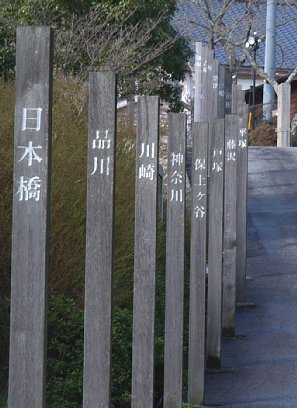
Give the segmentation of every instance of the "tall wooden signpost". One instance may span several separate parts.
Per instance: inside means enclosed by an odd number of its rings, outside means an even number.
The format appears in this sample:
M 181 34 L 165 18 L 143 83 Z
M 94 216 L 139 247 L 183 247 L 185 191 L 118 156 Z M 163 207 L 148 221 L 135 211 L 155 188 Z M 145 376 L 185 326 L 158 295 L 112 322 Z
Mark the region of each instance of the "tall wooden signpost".
M 208 193 L 207 189 L 208 157 L 208 123 L 194 123 L 192 126 L 193 145 L 192 150 L 192 182 L 191 231 L 191 255 L 190 278 L 190 299 L 189 322 L 189 347 L 188 370 L 188 399 L 191 404 L 204 404 L 204 399 L 205 354 L 205 337 L 206 329 L 205 325 L 206 305 L 206 263 L 207 221 Z
M 27 27 L 17 28 L 16 95 L 14 146 L 13 218 L 12 237 L 11 286 L 10 356 L 8 406 L 12 408 L 28 407 L 33 408 L 43 408 L 45 404 L 45 381 L 47 293 L 48 244 L 49 236 L 50 167 L 51 143 L 51 105 L 52 83 L 52 33 L 49 27 Z
M 209 367 L 216 368 L 220 367 L 221 351 L 222 319 L 222 261 L 223 239 L 223 210 L 224 166 L 224 119 L 215 119 L 213 123 L 213 143 L 210 172 L 211 171 L 209 190 L 209 233 L 208 256 L 208 301 L 207 324 L 207 363 Z
M 224 118 L 225 114 L 225 85 L 226 73 L 226 69 L 224 65 L 219 65 L 218 70 L 218 102 L 217 117 L 220 118 Z
M 237 183 L 238 139 L 238 116 L 235 114 L 225 116 L 225 166 L 224 189 L 224 223 L 223 246 L 223 297 L 222 320 L 222 332 L 223 336 L 232 337 L 235 333 L 235 303 L 236 281 L 236 222 L 237 216 L 236 212 L 237 206 Z
M 247 240 L 247 190 L 248 168 L 248 134 L 247 130 L 248 112 L 248 107 L 244 102 L 244 98 L 243 91 L 241 91 L 241 98 L 242 102 L 239 107 L 238 113 L 239 117 L 238 153 L 237 172 L 237 248 L 236 255 L 237 259 L 236 274 L 236 301 L 239 303 L 246 303 L 246 262 Z
M 199 122 L 203 121 L 202 109 L 203 99 L 202 101 L 203 96 L 202 91 L 202 78 L 203 66 L 204 62 L 202 59 L 204 56 L 202 42 L 197 42 L 195 45 L 195 82 L 194 105 L 194 122 Z
M 116 134 L 116 78 L 114 73 L 91 73 L 89 80 L 88 173 L 87 222 L 86 247 L 85 311 L 84 360 L 84 381 L 83 408 L 100 407 L 108 407 L 110 403 L 111 347 L 112 291 L 113 256 L 114 197 L 115 154 Z
M 171 113 L 169 116 L 168 161 L 168 202 L 167 206 L 166 273 L 166 295 L 165 318 L 165 340 L 164 363 L 164 408 L 180 408 L 182 403 L 182 382 L 183 360 L 183 314 L 184 292 L 184 255 L 185 201 L 186 157 L 186 114 L 175 114 Z
M 225 75 L 225 114 L 228 114 L 232 112 L 232 77 L 231 73 L 226 70 Z
M 147 96 L 139 98 L 138 115 L 137 149 L 136 166 L 136 187 L 135 210 L 135 245 L 134 268 L 134 291 L 133 314 L 133 345 L 132 368 L 132 407 L 152 408 L 154 401 L 154 352 L 155 330 L 155 300 L 156 266 L 157 230 L 157 206 L 158 198 L 157 194 L 158 178 L 158 155 L 159 133 L 159 98 L 155 96 Z

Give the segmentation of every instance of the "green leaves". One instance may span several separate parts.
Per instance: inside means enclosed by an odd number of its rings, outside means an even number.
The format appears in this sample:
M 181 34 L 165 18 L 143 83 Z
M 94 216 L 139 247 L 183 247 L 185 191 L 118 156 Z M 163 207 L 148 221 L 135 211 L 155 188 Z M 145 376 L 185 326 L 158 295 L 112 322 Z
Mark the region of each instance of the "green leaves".
M 173 82 L 184 77 L 191 52 L 186 40 L 179 37 L 170 22 L 176 6 L 176 0 L 141 0 L 101 0 L 3 0 L 0 11 L 0 75 L 6 79 L 14 75 L 15 57 L 15 34 L 17 25 L 49 25 L 55 28 L 55 66 L 56 72 L 61 72 L 65 75 L 75 75 L 86 80 L 89 71 L 97 70 L 113 70 L 119 74 L 123 97 L 138 93 L 160 94 L 174 106 L 174 110 L 180 110 L 181 106 L 177 101 L 177 92 L 170 93 L 163 89 L 167 84 L 168 78 Z M 129 82 L 129 88 L 124 86 Z

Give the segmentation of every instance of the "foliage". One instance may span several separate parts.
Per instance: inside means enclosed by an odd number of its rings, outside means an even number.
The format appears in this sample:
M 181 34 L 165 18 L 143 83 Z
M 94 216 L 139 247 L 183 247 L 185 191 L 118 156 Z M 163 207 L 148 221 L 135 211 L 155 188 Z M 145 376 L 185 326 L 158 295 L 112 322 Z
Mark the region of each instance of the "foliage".
M 83 309 L 86 191 L 87 137 L 86 87 L 78 81 L 57 79 L 54 86 L 53 118 L 52 187 L 49 285 L 52 293 L 49 300 L 48 353 L 48 397 L 49 408 L 78 407 L 81 403 L 82 376 L 83 330 Z M 117 137 L 115 229 L 114 319 L 113 372 L 112 396 L 117 407 L 129 405 L 131 376 L 132 303 L 133 299 L 134 233 L 135 140 L 136 135 L 135 128 L 119 118 Z M 9 296 L 10 282 L 10 252 L 12 184 L 13 138 L 13 117 L 14 87 L 13 83 L 0 81 L 0 93 L 4 96 L 0 100 L 1 111 L 0 132 L 2 136 L 1 161 L 3 165 L 0 175 L 1 197 L 1 226 L 3 233 L 0 237 L 1 254 L 0 255 L 1 283 L 0 300 Z M 166 223 L 160 219 L 158 228 L 157 275 L 156 298 L 156 339 L 155 378 L 156 400 L 161 396 L 163 385 L 164 315 L 165 305 L 166 235 Z M 8 304 L 0 303 L 0 356 L 1 360 L 0 389 L 7 386 L 7 369 L 8 347 Z M 186 300 L 188 293 L 189 247 L 187 234 L 185 293 Z M 185 324 L 185 338 L 187 333 L 188 317 L 186 309 Z
M 72 299 L 63 297 L 62 295 L 51 295 L 49 299 L 48 326 L 48 348 L 47 371 L 47 403 L 50 408 L 56 408 L 65 407 L 77 408 L 81 407 L 82 387 L 83 349 L 83 314 Z
M 271 84 L 277 94 L 278 92 L 278 84 L 272 73 L 265 72 L 263 53 L 255 53 L 255 46 L 246 47 L 246 43 L 251 34 L 256 33 L 258 38 L 258 46 L 264 47 L 266 34 L 266 24 L 262 24 L 266 19 L 266 3 L 261 0 L 249 0 L 245 1 L 233 0 L 191 0 L 197 5 L 199 17 L 196 21 L 186 21 L 185 24 L 193 24 L 201 27 L 202 36 L 201 41 L 205 42 L 210 44 L 212 48 L 223 48 L 229 60 L 230 70 L 235 75 L 242 64 L 249 65 L 256 70 L 258 75 L 263 78 L 266 82 Z M 297 11 L 295 2 L 285 0 L 281 2 L 275 2 L 278 4 L 276 13 L 277 15 L 276 30 L 289 24 L 295 25 L 297 20 Z M 285 82 L 290 84 L 297 73 L 297 66 L 293 67 L 287 72 L 290 72 Z M 284 58 L 285 53 L 285 44 L 277 44 L 281 49 L 282 58 Z
M 182 408 L 200 408 L 200 405 L 195 405 L 187 403 L 183 403 Z
M 115 262 L 114 285 L 114 298 L 119 306 L 124 307 L 132 308 L 133 279 L 134 261 L 134 209 L 135 179 L 135 163 L 136 133 L 134 127 L 123 122 L 118 133 L 117 139 L 116 176 L 115 198 L 116 202 L 115 211 Z
M 7 396 L 5 392 L 4 394 L 0 394 L 0 408 L 7 408 Z
M 0 160 L 2 167 L 0 174 L 1 197 L 0 208 L 0 222 L 1 228 L 0 245 L 1 249 L 0 254 L 0 268 L 1 274 L 0 297 L 2 300 L 9 294 L 10 288 L 10 264 L 11 242 L 12 204 L 12 191 L 13 169 L 13 132 L 14 110 L 14 101 L 15 93 L 14 84 L 9 82 L 0 81 L 0 131 L 1 139 Z
M 114 312 L 113 325 L 113 335 L 112 358 L 112 401 L 117 407 L 130 402 L 131 396 L 131 382 L 132 372 L 131 368 L 132 354 L 132 312 L 127 309 L 122 309 L 116 308 Z
M 9 336 L 9 316 L 10 308 L 9 299 L 0 297 L 0 329 L 1 327 L 0 334 L 0 408 L 1 406 L 1 396 L 2 388 L 6 389 L 6 381 L 8 373 L 8 360 Z
M 58 408 L 65 407 L 78 408 L 82 406 L 83 363 L 83 311 L 78 306 L 73 299 L 61 295 L 51 294 L 49 301 L 48 330 L 48 353 L 47 376 L 47 404 L 48 408 Z M 132 312 L 126 309 L 115 308 L 114 312 L 113 325 L 112 374 L 112 400 L 117 406 L 121 406 L 126 402 L 130 401 L 131 373 L 132 333 Z
M 85 236 L 86 201 L 87 133 L 87 95 L 85 86 L 75 81 L 61 81 L 55 82 L 54 90 L 53 111 L 52 169 L 51 229 L 50 250 L 50 266 L 49 281 L 51 289 L 68 295 L 83 303 L 84 268 Z
M 277 135 L 275 127 L 271 125 L 263 123 L 254 130 L 250 131 L 249 136 L 249 145 L 252 146 L 276 146 L 277 144 Z
M 187 69 L 187 65 L 191 52 L 186 40 L 177 35 L 171 24 L 171 18 L 175 10 L 176 0 L 165 1 L 161 0 L 157 1 L 147 0 L 140 2 L 133 0 L 124 1 L 58 0 L 4 0 L 0 12 L 0 74 L 6 78 L 14 73 L 15 35 L 16 26 L 24 24 L 35 25 L 50 25 L 55 28 L 56 34 L 55 57 L 55 66 L 58 72 L 69 75 L 78 75 L 82 78 L 86 78 L 90 70 L 115 70 L 120 76 L 121 96 L 137 93 L 163 93 L 169 101 L 173 104 L 178 94 L 173 87 L 162 90 L 169 79 L 172 83 L 183 78 Z M 174 103 L 175 110 L 182 106 Z
M 15 56 L 15 50 L 14 33 L 13 29 L 9 26 L 2 23 L 0 18 L 0 51 L 1 49 L 0 56 L 0 78 L 1 76 L 5 79 L 7 79 L 14 74 Z

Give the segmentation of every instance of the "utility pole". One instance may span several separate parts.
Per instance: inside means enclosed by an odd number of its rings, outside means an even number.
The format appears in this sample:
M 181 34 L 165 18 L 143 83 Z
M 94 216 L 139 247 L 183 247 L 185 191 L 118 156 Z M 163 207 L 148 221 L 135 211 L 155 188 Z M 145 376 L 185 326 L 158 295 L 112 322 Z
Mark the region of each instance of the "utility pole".
M 264 70 L 268 77 L 274 79 L 275 75 L 275 61 L 276 39 L 276 12 L 277 0 L 267 0 L 266 30 L 265 55 L 265 61 Z M 263 102 L 263 113 L 264 121 L 268 123 L 272 121 L 272 111 L 274 108 L 275 97 L 275 93 L 273 87 L 268 83 L 264 83 Z

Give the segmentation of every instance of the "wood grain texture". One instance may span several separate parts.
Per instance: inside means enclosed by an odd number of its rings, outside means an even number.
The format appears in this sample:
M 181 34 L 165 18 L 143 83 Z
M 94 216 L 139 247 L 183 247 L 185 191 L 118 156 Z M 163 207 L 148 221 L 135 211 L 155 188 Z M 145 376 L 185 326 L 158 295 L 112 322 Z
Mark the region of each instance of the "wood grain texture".
M 219 104 L 218 106 L 219 98 L 219 61 L 213 57 L 212 62 L 212 117 L 215 118 L 219 118 Z
M 132 407 L 152 408 L 154 401 L 154 353 L 155 331 L 155 301 L 157 229 L 157 211 L 158 199 L 157 195 L 158 173 L 159 116 L 159 98 L 155 96 L 140 97 L 138 104 L 138 121 L 136 167 L 135 229 L 134 285 L 133 320 L 132 387 Z
M 11 276 L 11 303 L 9 381 L 8 406 L 12 408 L 28 407 L 33 408 L 41 408 L 45 406 L 45 376 L 47 305 L 48 247 L 49 235 L 50 168 L 51 154 L 52 62 L 52 30 L 48 27 L 27 27 L 17 28 L 16 63 L 16 101 L 15 112 L 14 155 L 13 211 Z
M 191 218 L 191 235 L 190 290 L 189 323 L 189 346 L 188 369 L 188 399 L 189 403 L 199 405 L 204 404 L 205 361 L 206 360 L 205 345 L 205 337 L 206 329 L 205 325 L 206 307 L 206 264 L 207 230 L 207 219 L 208 193 L 207 189 L 208 147 L 208 123 L 194 123 L 192 127 L 192 136 L 193 140 L 192 153 L 192 195 Z
M 202 114 L 201 119 L 202 122 L 208 122 L 209 116 L 209 109 L 210 99 L 212 98 L 209 98 L 210 92 L 209 94 L 210 88 L 210 78 L 208 66 L 209 60 L 209 51 L 207 47 L 202 47 L 202 79 L 201 77 L 202 85 L 202 97 L 201 101 L 202 105 L 202 111 L 201 109 Z
M 237 172 L 237 230 L 236 273 L 236 302 L 242 303 L 246 301 L 246 265 L 247 243 L 247 202 L 248 158 L 248 133 L 247 129 L 248 117 L 248 107 L 244 101 L 244 91 L 242 91 L 241 97 L 242 103 L 239 107 L 238 115 L 239 115 L 238 153 Z
M 224 221 L 223 244 L 223 296 L 222 319 L 222 332 L 223 336 L 232 337 L 235 333 L 235 304 L 236 282 L 236 229 L 237 207 L 237 163 L 238 141 L 238 115 L 234 114 L 230 115 L 226 115 L 225 124 L 225 166 L 224 189 Z
M 225 65 L 219 65 L 218 70 L 218 113 L 217 118 L 224 118 L 225 116 L 225 82 L 226 70 Z
M 236 83 L 232 83 L 232 98 L 231 109 L 231 113 L 237 113 L 237 109 L 238 91 L 238 85 Z
M 102 73 L 89 73 L 89 113 L 88 136 L 88 169 L 87 192 L 87 220 L 86 243 L 85 282 L 84 362 L 83 407 L 88 408 L 95 407 L 106 408 L 110 405 L 111 341 L 112 299 L 113 251 L 114 209 L 114 192 L 116 129 L 116 76 L 112 73 L 106 72 Z
M 183 314 L 184 292 L 184 239 L 185 217 L 185 197 L 186 163 L 186 118 L 185 114 L 176 114 L 170 113 L 169 118 L 168 161 L 168 192 L 167 215 L 166 264 L 166 287 L 165 322 L 165 340 L 164 363 L 164 408 L 180 408 L 182 403 L 182 383 L 183 361 Z
M 222 261 L 223 239 L 223 204 L 224 196 L 223 192 L 224 182 L 224 119 L 215 119 L 213 122 L 213 145 L 211 161 L 211 173 L 209 187 L 209 234 L 208 257 L 208 299 L 207 322 L 207 365 L 210 367 L 220 367 L 221 351 L 222 317 Z
M 291 89 L 291 84 L 283 83 L 278 85 L 278 106 L 277 129 L 277 147 L 291 147 L 290 122 L 290 111 Z
M 226 71 L 225 80 L 225 114 L 230 114 L 232 110 L 232 76 L 230 72 L 228 71 Z
M 202 120 L 202 42 L 197 42 L 195 45 L 195 80 L 194 107 L 194 122 L 201 122 Z

